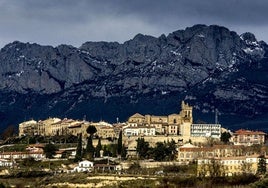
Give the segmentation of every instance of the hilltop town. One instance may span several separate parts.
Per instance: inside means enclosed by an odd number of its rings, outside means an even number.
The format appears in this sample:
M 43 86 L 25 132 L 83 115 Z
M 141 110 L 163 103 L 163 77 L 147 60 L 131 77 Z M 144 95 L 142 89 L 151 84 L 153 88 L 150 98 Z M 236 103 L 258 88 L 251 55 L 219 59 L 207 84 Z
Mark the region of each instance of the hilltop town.
M 122 174 L 151 175 L 157 177 L 168 173 L 179 174 L 183 173 L 190 177 L 233 177 L 241 175 L 261 175 L 266 173 L 268 159 L 266 155 L 267 151 L 265 133 L 261 131 L 240 129 L 233 132 L 226 129 L 216 121 L 215 123 L 194 123 L 193 107 L 182 101 L 179 113 L 167 115 L 142 115 L 137 113 L 129 117 L 126 122 L 117 122 L 113 124 L 104 121 L 96 122 L 91 122 L 84 120 L 49 118 L 45 120 L 31 120 L 20 123 L 18 135 L 7 138 L 0 147 L 0 168 L 2 177 L 16 177 L 19 173 L 32 172 L 43 175 L 50 174 L 69 174 L 86 173 L 92 175 L 97 174 L 124 175 Z

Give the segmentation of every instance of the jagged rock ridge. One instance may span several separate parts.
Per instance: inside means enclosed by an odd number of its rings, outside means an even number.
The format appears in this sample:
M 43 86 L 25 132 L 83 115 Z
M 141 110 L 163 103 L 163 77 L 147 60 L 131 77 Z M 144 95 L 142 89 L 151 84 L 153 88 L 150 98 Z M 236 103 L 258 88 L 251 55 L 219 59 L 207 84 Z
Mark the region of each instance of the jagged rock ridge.
M 139 34 L 132 39 L 122 44 L 115 42 L 87 42 L 78 48 L 66 45 L 61 45 L 57 47 L 43 46 L 36 44 L 23 43 L 16 41 L 5 46 L 0 52 L 0 93 L 2 100 L 0 107 L 0 117 L 2 121 L 11 123 L 15 120 L 10 120 L 10 113 L 19 113 L 17 121 L 31 117 L 40 117 L 57 115 L 62 116 L 68 115 L 78 117 L 85 114 L 90 118 L 94 117 L 99 119 L 107 117 L 112 118 L 119 116 L 122 120 L 136 110 L 141 110 L 148 113 L 166 113 L 176 110 L 174 103 L 179 104 L 181 99 L 186 99 L 198 110 L 205 112 L 212 112 L 216 107 L 224 114 L 231 114 L 244 115 L 250 117 L 266 114 L 268 109 L 267 100 L 268 95 L 267 58 L 268 47 L 265 42 L 257 40 L 253 34 L 247 33 L 240 35 L 221 26 L 196 25 L 183 30 L 179 30 L 169 34 L 168 36 L 162 35 L 158 38 Z M 155 107 L 158 102 L 162 107 Z M 128 109 L 119 110 L 123 106 Z M 99 113 L 93 110 L 99 108 Z

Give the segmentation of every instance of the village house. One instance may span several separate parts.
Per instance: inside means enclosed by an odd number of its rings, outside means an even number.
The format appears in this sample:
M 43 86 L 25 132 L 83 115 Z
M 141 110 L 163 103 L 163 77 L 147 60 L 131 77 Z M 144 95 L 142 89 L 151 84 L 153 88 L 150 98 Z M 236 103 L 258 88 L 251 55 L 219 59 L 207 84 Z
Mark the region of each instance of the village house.
M 99 136 L 99 137 L 104 139 L 109 138 L 117 138 L 118 136 L 115 131 L 115 127 L 112 124 L 102 121 L 98 122 L 92 123 L 89 125 L 94 126 L 95 126 L 97 130 L 96 135 Z
M 19 124 L 19 136 L 29 135 L 32 136 L 38 134 L 38 130 L 37 123 L 35 120 L 29 120 L 31 121 L 26 121 Z
M 45 159 L 45 155 L 44 152 L 40 151 L 32 152 L 34 151 L 27 151 L 25 152 L 1 152 L 0 155 L 0 159 L 15 160 L 19 159 L 34 158 L 36 160 L 41 160 Z
M 4 159 L 0 159 L 0 167 L 13 167 L 15 165 L 15 161 L 8 160 Z
M 201 158 L 197 159 L 197 175 L 200 176 L 210 176 L 211 174 L 212 166 L 215 162 L 214 167 L 219 168 L 217 169 L 213 169 L 213 171 L 218 171 L 218 173 L 222 176 L 232 176 L 240 174 L 247 173 L 255 174 L 257 173 L 259 158 L 260 160 L 259 155 L 252 155 L 248 156 L 242 156 L 226 157 L 206 158 Z M 266 164 L 268 164 L 268 160 L 266 156 L 265 161 L 266 159 Z
M 94 166 L 94 170 L 100 172 L 104 172 L 115 171 L 120 172 L 122 170 L 122 166 L 121 165 L 113 164 L 95 164 Z
M 187 163 L 195 161 L 199 158 L 206 158 L 206 157 L 210 158 L 217 157 L 229 157 L 242 156 L 243 154 L 243 149 L 241 146 L 227 145 L 215 145 L 211 147 L 201 147 L 195 146 L 189 143 L 186 144 L 178 148 L 178 156 L 177 160 L 179 161 L 187 164 Z
M 93 168 L 93 162 L 86 160 L 80 162 L 79 161 L 78 166 L 76 166 L 73 170 L 73 172 L 91 172 Z
M 241 129 L 236 131 L 235 131 L 233 135 L 232 136 L 231 141 L 236 145 L 242 145 L 249 146 L 255 144 L 264 144 L 265 142 L 265 135 L 267 134 L 261 131 L 253 131 Z
M 140 126 L 136 127 L 129 126 L 124 128 L 123 129 L 123 134 L 126 136 L 154 136 L 156 132 L 155 127 L 144 126 Z

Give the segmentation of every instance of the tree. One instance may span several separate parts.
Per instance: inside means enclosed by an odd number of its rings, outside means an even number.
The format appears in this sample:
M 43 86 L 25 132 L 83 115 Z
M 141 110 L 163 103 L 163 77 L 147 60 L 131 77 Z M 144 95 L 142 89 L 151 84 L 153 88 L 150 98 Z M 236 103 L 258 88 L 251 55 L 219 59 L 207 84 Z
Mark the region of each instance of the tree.
M 94 135 L 97 131 L 96 127 L 91 125 L 90 124 L 86 130 L 87 133 L 91 135 L 89 136 L 93 136 L 93 133 Z
M 117 154 L 121 156 L 122 152 L 122 131 L 120 131 L 118 140 L 117 153 Z
M 49 159 L 53 158 L 56 153 L 57 150 L 58 152 L 58 148 L 53 144 L 49 143 L 50 144 L 46 144 L 44 148 L 44 152 L 46 156 L 46 158 L 51 158 Z
M 166 152 L 167 151 L 166 155 L 167 155 L 169 160 L 171 160 L 171 161 L 175 159 L 177 153 L 177 149 L 176 142 L 172 139 L 169 143 L 169 140 L 167 144 L 167 148 Z
M 164 143 L 162 142 L 158 142 L 157 141 L 156 146 L 153 150 L 153 154 L 154 160 L 159 161 L 163 161 L 165 159 L 166 155 L 166 149 L 167 149 Z
M 80 161 L 82 160 L 82 134 L 79 134 L 77 147 L 76 152 L 76 153 L 74 161 L 77 161 L 75 162 Z
M 226 144 L 228 143 L 230 138 L 231 138 L 231 134 L 228 132 L 223 132 L 221 135 L 220 140 Z
M 220 161 L 213 158 L 211 159 L 210 159 L 206 162 L 204 164 L 200 164 L 200 167 L 198 167 L 198 176 L 202 177 L 206 177 L 207 176 L 211 178 L 214 178 L 223 176 L 225 173 L 224 168 Z
M 88 159 L 93 159 L 94 157 L 95 148 L 94 148 L 92 140 L 92 136 L 90 135 L 88 138 L 86 147 L 86 151 L 85 154 Z
M 99 137 L 98 143 L 95 150 L 95 157 L 100 157 L 100 152 L 102 148 L 101 141 L 101 140 Z
M 160 161 L 167 160 L 171 160 L 171 161 L 175 159 L 177 152 L 176 148 L 177 150 L 176 142 L 172 139 L 171 141 L 165 142 L 157 142 L 155 148 L 153 148 L 152 154 L 155 160 Z
M 139 138 L 135 141 L 137 141 L 137 145 L 136 150 L 139 157 L 143 159 L 147 157 L 148 156 L 149 146 L 149 142 L 147 142 L 143 139 L 145 138 Z
M 15 127 L 12 125 L 8 126 L 2 133 L 1 136 L 3 140 L 7 140 L 6 139 L 11 137 L 14 136 L 15 132 Z
M 261 174 L 259 175 L 264 174 L 265 174 L 267 170 L 266 167 L 266 160 L 264 156 L 265 155 L 261 155 L 260 157 L 259 155 L 259 158 L 257 170 L 257 174 Z
M 116 157 L 117 155 L 117 144 L 110 144 L 109 147 L 110 151 L 112 155 L 112 157 Z
M 252 164 L 244 161 L 242 161 L 241 167 L 241 171 L 245 174 L 250 173 L 252 173 Z
M 127 147 L 123 147 L 122 149 L 121 156 L 123 159 L 126 159 L 127 153 Z
M 108 145 L 104 145 L 103 150 L 103 156 L 111 156 L 112 155 L 107 146 Z
M 212 178 L 219 177 L 223 175 L 224 175 L 225 171 L 224 173 L 224 168 L 220 161 L 213 158 L 214 159 L 210 159 L 206 165 L 205 163 L 203 167 L 202 165 L 201 172 L 201 174 L 199 175 L 208 176 Z

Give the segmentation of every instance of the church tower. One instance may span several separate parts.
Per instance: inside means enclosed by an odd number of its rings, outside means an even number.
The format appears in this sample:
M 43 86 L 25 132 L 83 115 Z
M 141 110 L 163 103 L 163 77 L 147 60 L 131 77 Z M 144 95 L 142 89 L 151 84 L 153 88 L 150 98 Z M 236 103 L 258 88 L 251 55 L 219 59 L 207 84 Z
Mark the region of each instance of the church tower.
M 193 122 L 192 111 L 193 107 L 189 106 L 188 104 L 183 101 L 182 100 L 181 106 L 181 110 L 180 114 L 182 118 L 183 122 L 187 122 L 191 123 Z

